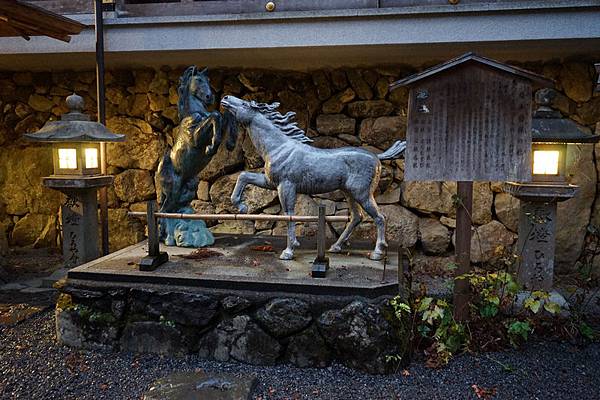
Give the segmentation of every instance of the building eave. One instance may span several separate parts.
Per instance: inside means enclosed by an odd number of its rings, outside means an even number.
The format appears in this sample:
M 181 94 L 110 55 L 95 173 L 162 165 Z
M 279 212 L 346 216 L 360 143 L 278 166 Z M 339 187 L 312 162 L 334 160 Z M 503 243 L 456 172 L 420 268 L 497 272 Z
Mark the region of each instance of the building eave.
M 327 66 L 389 64 L 424 62 L 451 57 L 466 51 L 474 51 L 501 60 L 530 60 L 566 57 L 577 54 L 600 56 L 600 1 L 569 0 L 474 4 L 387 9 L 350 10 L 174 17 L 107 17 L 105 26 L 107 61 L 108 68 L 123 67 L 198 64 L 211 66 L 260 67 L 291 69 L 308 69 Z M 85 30 L 68 45 L 42 38 L 34 38 L 29 42 L 11 38 L 0 39 L 0 69 L 26 68 L 31 69 L 81 69 L 93 67 L 94 37 L 92 28 Z M 81 23 L 91 23 L 91 16 L 78 16 Z

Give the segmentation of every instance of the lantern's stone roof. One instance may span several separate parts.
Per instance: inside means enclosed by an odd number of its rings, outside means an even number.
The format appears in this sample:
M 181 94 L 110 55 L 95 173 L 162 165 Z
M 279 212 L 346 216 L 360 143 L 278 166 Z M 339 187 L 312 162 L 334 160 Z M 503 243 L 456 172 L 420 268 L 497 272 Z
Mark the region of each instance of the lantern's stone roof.
M 67 121 L 61 120 L 59 121 L 51 121 L 47 123 L 37 132 L 23 135 L 29 140 L 41 142 L 117 142 L 125 140 L 125 135 L 113 133 L 103 125 L 97 122 L 87 121 Z
M 559 111 L 553 110 L 550 106 L 557 94 L 555 90 L 546 88 L 537 91 L 535 95 L 535 100 L 539 108 L 534 112 L 532 120 L 532 141 L 540 143 L 597 143 L 600 139 L 600 135 L 592 135 L 583 130 L 581 127 L 569 118 L 564 118 Z
M 532 142 L 560 143 L 596 143 L 600 141 L 600 136 L 588 134 L 584 131 L 573 121 L 567 118 L 563 118 L 559 112 L 551 110 L 537 110 L 532 119 Z
M 466 63 L 479 63 L 487 66 L 528 80 L 538 87 L 554 87 L 553 81 L 543 76 L 518 67 L 513 66 L 480 56 L 472 52 L 468 52 L 461 56 L 437 65 L 418 73 L 397 81 L 390 84 L 390 91 L 398 87 L 410 85 L 418 81 L 432 77 L 434 75 Z
M 40 142 L 119 142 L 125 140 L 125 135 L 121 134 L 116 134 L 112 132 L 102 124 L 91 120 L 88 115 L 82 113 L 84 106 L 83 98 L 75 94 L 66 98 L 66 103 L 70 111 L 62 116 L 60 121 L 49 121 L 37 132 L 23 135 L 30 140 Z

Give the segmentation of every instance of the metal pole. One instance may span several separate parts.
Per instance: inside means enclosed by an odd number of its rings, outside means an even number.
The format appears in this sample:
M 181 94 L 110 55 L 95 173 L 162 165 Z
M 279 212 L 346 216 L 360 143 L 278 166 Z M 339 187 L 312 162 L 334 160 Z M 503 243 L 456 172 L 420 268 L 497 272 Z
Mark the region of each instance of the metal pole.
M 157 212 L 154 214 L 157 218 L 168 219 L 201 220 L 217 220 L 221 221 L 230 220 L 272 221 L 299 222 L 319 222 L 319 216 L 276 215 L 260 214 L 195 214 L 173 213 L 165 213 Z M 334 222 L 348 222 L 351 216 L 323 216 L 325 221 Z M 143 218 L 147 216 L 145 212 L 128 212 L 129 217 Z
M 157 204 L 152 200 L 147 202 L 147 212 L 146 210 L 148 229 L 148 255 L 142 258 L 138 266 L 140 271 L 152 271 L 168 261 L 169 257 L 167 253 L 160 251 L 159 232 L 157 217 L 155 212 L 157 208 Z
M 329 268 L 329 259 L 325 256 L 326 234 L 326 206 L 320 203 L 318 213 L 317 243 L 317 255 L 313 263 L 311 274 L 313 278 L 325 278 L 327 271 Z
M 151 256 L 158 256 L 160 251 L 159 237 L 158 230 L 158 223 L 157 219 L 155 215 L 156 207 L 155 201 L 147 201 L 147 218 L 148 240 L 148 254 Z
M 105 75 L 104 54 L 103 6 L 101 0 L 95 0 L 94 6 L 95 16 L 96 61 L 97 100 L 97 106 L 98 122 L 106 125 L 105 98 L 105 84 L 104 79 Z M 108 217 L 107 187 L 100 187 L 99 192 L 100 213 L 101 227 L 102 254 L 106 256 L 109 252 Z M 106 160 L 106 143 L 102 142 L 100 145 L 100 157 L 101 175 L 107 175 Z
M 317 241 L 317 258 L 322 261 L 325 257 L 325 245 L 326 237 L 325 230 L 326 226 L 325 219 L 325 212 L 326 210 L 324 205 L 319 205 L 318 214 L 318 218 Z
M 471 269 L 470 265 L 471 243 L 471 223 L 473 192 L 473 181 L 459 181 L 457 185 L 457 193 L 459 202 L 457 206 L 456 239 L 456 259 L 458 267 L 456 270 L 456 277 L 469 273 Z M 468 310 L 469 294 L 469 282 L 465 279 L 455 280 L 453 297 L 454 305 L 454 316 L 457 321 L 464 321 L 468 319 L 469 309 Z

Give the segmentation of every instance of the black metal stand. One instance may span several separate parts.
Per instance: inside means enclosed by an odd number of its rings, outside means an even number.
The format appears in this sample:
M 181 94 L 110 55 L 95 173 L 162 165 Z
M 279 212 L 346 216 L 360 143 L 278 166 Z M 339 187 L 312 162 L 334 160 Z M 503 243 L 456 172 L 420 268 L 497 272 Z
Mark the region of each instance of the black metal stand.
M 96 50 L 96 62 L 97 102 L 98 122 L 104 125 L 106 124 L 105 93 L 105 73 L 104 50 L 104 32 L 103 9 L 103 4 L 102 0 L 94 0 L 95 26 Z M 107 187 L 99 187 L 99 194 L 101 233 L 102 255 L 109 255 L 108 206 Z M 100 165 L 102 175 L 106 175 L 106 143 L 102 142 L 100 145 Z
M 329 269 L 329 259 L 325 255 L 325 245 L 326 237 L 325 230 L 326 226 L 325 215 L 326 209 L 324 205 L 319 205 L 318 220 L 317 243 L 317 256 L 313 263 L 311 275 L 314 278 L 325 278 L 326 274 Z
M 148 241 L 148 255 L 144 257 L 140 260 L 139 267 L 139 271 L 153 271 L 159 266 L 167 262 L 169 258 L 167 253 L 160 251 L 158 224 L 157 218 L 155 216 L 156 203 L 153 201 L 148 201 L 147 206 Z

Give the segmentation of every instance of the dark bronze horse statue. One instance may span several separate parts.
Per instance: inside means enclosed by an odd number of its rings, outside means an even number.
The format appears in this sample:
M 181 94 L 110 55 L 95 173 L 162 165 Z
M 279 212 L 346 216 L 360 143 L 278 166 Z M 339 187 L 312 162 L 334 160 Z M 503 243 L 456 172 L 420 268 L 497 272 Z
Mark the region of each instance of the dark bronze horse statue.
M 211 89 L 206 68 L 200 72 L 194 65 L 187 68 L 180 78 L 178 90 L 178 110 L 180 123 L 175 132 L 175 142 L 172 148 L 167 149 L 158 167 L 156 183 L 159 195 L 158 200 L 160 212 L 193 213 L 190 204 L 195 195 L 199 181 L 198 174 L 205 168 L 217 151 L 226 132 L 231 132 L 237 127 L 229 113 L 222 115 L 217 111 L 209 111 L 209 107 L 214 103 L 215 99 Z M 214 242 L 211 232 L 207 229 L 203 221 L 181 220 L 162 220 L 161 225 L 161 236 L 167 245 L 175 245 L 183 247 L 198 247 L 210 245 Z M 232 132 L 227 147 L 231 150 L 235 144 L 235 136 Z

